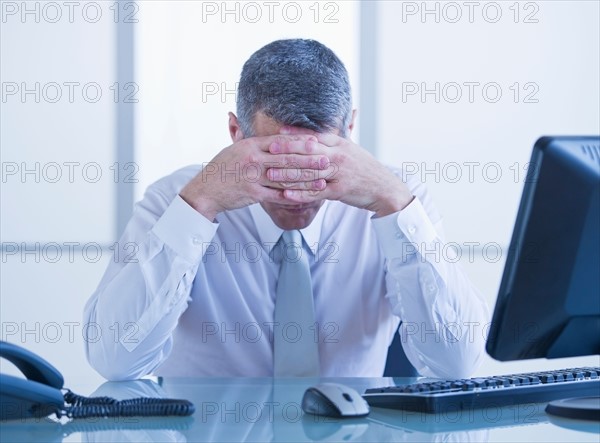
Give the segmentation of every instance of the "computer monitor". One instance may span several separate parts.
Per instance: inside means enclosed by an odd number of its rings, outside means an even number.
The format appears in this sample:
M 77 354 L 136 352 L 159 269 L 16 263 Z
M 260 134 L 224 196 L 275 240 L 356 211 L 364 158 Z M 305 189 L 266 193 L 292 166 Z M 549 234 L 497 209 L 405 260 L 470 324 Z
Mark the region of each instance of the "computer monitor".
M 511 241 L 486 346 L 488 354 L 497 360 L 518 360 L 544 357 L 553 358 L 600 354 L 600 137 L 542 137 L 535 143 Z

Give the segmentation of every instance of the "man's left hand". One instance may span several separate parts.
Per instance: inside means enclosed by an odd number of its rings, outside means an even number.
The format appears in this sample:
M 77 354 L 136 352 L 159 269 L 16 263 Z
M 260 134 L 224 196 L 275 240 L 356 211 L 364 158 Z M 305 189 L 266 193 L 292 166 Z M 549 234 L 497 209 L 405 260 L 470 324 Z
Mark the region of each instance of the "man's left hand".
M 391 171 L 374 158 L 368 151 L 354 143 L 350 140 L 330 133 L 311 132 L 318 139 L 317 152 L 311 154 L 325 154 L 330 160 L 330 167 L 322 171 L 318 171 L 319 177 L 314 177 L 315 171 L 296 168 L 291 165 L 285 168 L 272 168 L 267 171 L 267 176 L 277 188 L 285 188 L 287 183 L 299 181 L 299 177 L 306 178 L 307 174 L 312 174 L 311 179 L 325 178 L 327 186 L 322 190 L 284 190 L 284 196 L 291 202 L 306 203 L 324 199 L 337 200 L 347 204 L 374 212 L 379 217 L 384 216 L 402 210 L 412 201 L 413 197 L 404 182 Z M 307 129 L 285 126 L 280 129 L 280 134 L 308 133 Z M 295 153 L 286 148 L 285 152 L 272 152 L 273 154 L 288 153 Z

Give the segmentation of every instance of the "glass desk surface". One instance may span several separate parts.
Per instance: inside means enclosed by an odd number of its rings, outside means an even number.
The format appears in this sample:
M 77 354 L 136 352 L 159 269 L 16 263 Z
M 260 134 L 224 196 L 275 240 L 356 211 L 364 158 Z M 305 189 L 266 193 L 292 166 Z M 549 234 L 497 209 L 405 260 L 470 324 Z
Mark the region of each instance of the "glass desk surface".
M 302 413 L 301 402 L 305 389 L 321 382 L 335 382 L 347 385 L 362 393 L 367 388 L 414 382 L 408 378 L 323 378 L 319 379 L 301 378 L 293 379 L 247 378 L 155 378 L 124 382 L 107 382 L 96 388 L 79 383 L 77 393 L 92 396 L 109 396 L 120 399 L 144 396 L 187 399 L 195 404 L 195 412 L 191 417 L 155 418 L 130 417 L 126 418 L 86 419 L 59 422 L 51 418 L 1 422 L 0 441 L 34 441 L 57 442 L 63 441 L 116 442 L 138 441 L 185 442 L 299 441 L 454 442 L 505 442 L 509 441 L 546 442 L 599 442 L 600 423 L 553 418 L 544 412 L 545 403 L 473 410 L 443 414 L 429 414 L 372 407 L 369 416 L 362 418 L 332 418 L 308 415 Z

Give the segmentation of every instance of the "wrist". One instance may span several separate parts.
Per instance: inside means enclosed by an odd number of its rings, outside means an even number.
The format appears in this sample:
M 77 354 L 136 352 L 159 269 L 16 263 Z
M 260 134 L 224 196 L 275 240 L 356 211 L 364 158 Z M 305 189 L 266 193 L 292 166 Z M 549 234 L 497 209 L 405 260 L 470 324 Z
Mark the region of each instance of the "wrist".
M 415 197 L 409 193 L 405 195 L 391 195 L 379 200 L 379 204 L 377 206 L 375 210 L 375 217 L 383 217 L 400 211 L 407 207 L 411 203 Z
M 413 200 L 415 198 L 402 181 L 398 178 L 394 176 L 394 180 L 395 186 L 380 187 L 386 191 L 377 196 L 376 200 L 375 211 L 376 217 L 382 217 L 402 210 L 410 204 Z
M 184 188 L 179 194 L 182 199 L 195 210 L 212 222 L 220 211 L 218 205 L 210 199 L 201 195 L 197 193 L 193 193 L 189 191 Z

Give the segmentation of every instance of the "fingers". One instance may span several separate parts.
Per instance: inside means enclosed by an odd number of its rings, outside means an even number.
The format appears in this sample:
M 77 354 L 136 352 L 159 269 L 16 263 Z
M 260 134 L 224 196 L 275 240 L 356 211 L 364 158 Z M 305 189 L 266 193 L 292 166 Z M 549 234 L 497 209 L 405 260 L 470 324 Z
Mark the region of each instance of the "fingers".
M 273 154 L 284 154 L 288 153 L 295 154 L 324 154 L 325 152 L 324 146 L 320 146 L 315 137 L 311 136 L 304 140 L 300 139 L 298 140 L 294 139 L 290 139 L 290 136 L 285 136 L 281 135 L 269 144 L 268 151 Z
M 263 186 L 259 186 L 257 189 L 257 193 L 258 201 L 264 201 L 276 203 L 284 203 L 288 202 L 285 197 L 282 190 Z
M 266 156 L 253 157 L 259 159 L 268 167 L 318 169 L 326 169 L 330 164 L 329 158 L 326 154 L 326 146 L 319 144 L 315 136 L 308 134 L 296 134 L 292 135 L 277 135 L 265 137 L 256 137 L 245 139 L 244 142 L 266 154 Z
M 239 169 L 241 174 L 262 188 L 268 188 L 279 193 L 269 196 L 270 200 L 277 195 L 286 202 L 283 190 L 295 190 L 309 192 L 325 190 L 327 184 L 327 180 L 337 169 L 333 167 L 327 155 L 322 154 L 326 147 L 317 143 L 315 137 L 309 134 L 292 134 L 250 138 L 243 140 L 245 147 L 241 147 L 244 156 Z M 234 169 L 230 164 L 231 160 L 227 162 L 229 169 Z
M 323 190 L 295 190 L 287 189 L 283 191 L 283 196 L 287 203 L 293 202 L 294 203 L 309 203 L 320 200 L 329 198 L 328 197 L 327 187 Z
M 257 191 L 258 201 L 263 201 L 282 204 L 299 203 L 309 203 L 327 198 L 327 191 L 311 190 L 291 190 L 287 189 L 283 190 L 262 186 L 261 185 Z
M 283 143 L 278 141 L 274 142 L 269 145 L 269 153 L 274 154 L 327 154 L 326 146 L 318 143 L 316 139 L 303 142 L 296 141 Z
M 269 180 L 273 182 L 283 183 L 306 182 L 323 179 L 324 180 L 332 180 L 337 170 L 336 165 L 331 164 L 325 169 L 316 169 L 286 168 L 274 168 L 268 169 L 266 175 Z
M 324 190 L 327 185 L 326 181 L 323 179 L 316 180 L 300 182 L 268 182 L 267 187 L 285 190 L 318 191 Z
M 246 140 L 256 146 L 265 153 L 253 158 L 264 163 L 264 167 L 320 169 L 326 169 L 330 162 L 328 157 L 324 153 L 324 146 L 318 144 L 313 136 L 302 135 L 294 136 L 285 136 L 277 135 L 268 137 L 257 137 Z
M 277 155 L 273 155 L 265 158 L 264 166 L 269 169 L 300 169 L 321 170 L 325 170 L 330 167 L 330 161 L 328 157 L 324 155 L 313 155 L 291 154 L 281 154 Z
M 280 129 L 280 134 L 290 136 L 311 135 L 316 138 L 319 143 L 325 146 L 334 146 L 339 144 L 344 139 L 341 137 L 332 133 L 321 133 L 304 128 L 295 127 L 291 126 L 282 126 Z
M 253 137 L 246 139 L 257 145 L 263 152 L 280 153 L 291 153 L 312 154 L 318 144 L 316 137 L 310 134 L 294 134 L 286 135 L 280 134 L 263 137 Z

